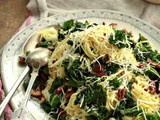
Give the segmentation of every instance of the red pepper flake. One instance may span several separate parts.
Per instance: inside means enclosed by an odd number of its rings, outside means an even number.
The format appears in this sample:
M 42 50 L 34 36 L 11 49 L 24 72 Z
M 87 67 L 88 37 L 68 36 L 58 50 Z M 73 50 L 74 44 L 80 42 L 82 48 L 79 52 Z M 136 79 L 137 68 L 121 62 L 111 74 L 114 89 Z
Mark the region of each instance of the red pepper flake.
M 102 25 L 105 25 L 105 22 L 103 22 Z
M 106 36 L 106 33 L 104 33 L 104 36 Z
M 123 100 L 125 96 L 126 92 L 126 89 L 124 88 L 122 89 L 118 89 L 118 98 L 119 100 Z

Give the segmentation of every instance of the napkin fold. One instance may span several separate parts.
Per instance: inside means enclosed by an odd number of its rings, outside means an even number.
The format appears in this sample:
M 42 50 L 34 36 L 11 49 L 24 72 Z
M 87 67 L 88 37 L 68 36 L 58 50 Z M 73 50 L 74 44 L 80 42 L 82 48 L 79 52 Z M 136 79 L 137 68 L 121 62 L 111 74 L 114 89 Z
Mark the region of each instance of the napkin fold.
M 83 9 L 105 9 L 119 11 L 128 14 L 128 15 L 137 17 L 151 24 L 160 29 L 160 5 L 151 4 L 146 2 L 143 0 L 30 0 L 27 6 L 26 6 L 28 10 L 29 15 L 28 17 L 20 27 L 17 32 L 35 22 L 42 19 L 46 18 L 50 16 L 53 16 L 60 13 L 71 12 L 72 12 Z M 9 105 L 7 105 L 4 114 L 4 118 L 3 115 L 1 120 L 10 120 L 11 113 L 11 109 Z M 5 97 L 1 81 L 0 79 L 0 103 L 4 98 Z M 2 48 L 0 51 L 0 62 L 1 60 Z

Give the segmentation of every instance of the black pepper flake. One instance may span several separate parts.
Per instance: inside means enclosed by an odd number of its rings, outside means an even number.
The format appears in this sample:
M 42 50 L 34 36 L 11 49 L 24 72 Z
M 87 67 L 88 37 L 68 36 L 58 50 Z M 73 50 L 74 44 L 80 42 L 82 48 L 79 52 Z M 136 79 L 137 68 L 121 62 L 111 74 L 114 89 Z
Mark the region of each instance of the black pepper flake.
M 47 42 L 46 41 L 43 36 L 41 41 L 43 42 Z
M 97 26 L 98 24 L 97 23 L 93 23 L 93 25 Z

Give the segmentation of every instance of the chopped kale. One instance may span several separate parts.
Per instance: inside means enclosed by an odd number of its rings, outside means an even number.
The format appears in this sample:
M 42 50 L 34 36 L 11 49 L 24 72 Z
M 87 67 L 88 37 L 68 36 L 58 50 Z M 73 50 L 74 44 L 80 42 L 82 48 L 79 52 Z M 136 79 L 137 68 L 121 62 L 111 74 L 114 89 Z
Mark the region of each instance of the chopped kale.
M 59 27 L 65 31 L 71 29 L 72 28 L 74 24 L 74 20 L 73 19 L 69 20 L 63 23 L 65 24 L 61 25 L 59 23 Z
M 142 113 L 142 109 L 140 108 L 139 107 L 139 111 L 137 107 L 132 107 L 134 108 L 123 109 L 125 110 L 120 110 L 121 115 L 133 116 L 137 116 L 138 114 Z
M 121 49 L 121 48 L 128 47 L 128 44 L 125 42 L 130 42 L 128 43 L 133 44 L 130 40 L 131 35 L 128 33 L 126 33 L 122 30 L 116 30 L 115 32 L 115 36 L 114 38 L 113 34 L 111 34 L 109 40 L 110 44 L 116 45 L 117 47 Z
M 27 56 L 29 55 L 30 51 L 28 51 L 24 54 Z
M 53 109 L 54 108 L 55 108 L 59 106 L 61 102 L 62 96 L 61 94 L 54 94 L 56 95 L 51 95 L 49 103 Z
M 63 25 L 58 24 L 58 26 L 64 31 L 59 30 L 58 33 L 58 40 L 61 41 L 65 39 L 65 34 L 66 36 L 69 32 L 72 33 L 78 31 L 83 31 L 83 29 L 87 27 L 89 24 L 87 20 L 85 23 L 84 23 L 76 21 L 72 19 L 70 20 L 69 20 L 63 23 Z
M 87 70 L 84 70 L 79 67 L 81 64 L 79 60 L 77 59 L 76 59 L 71 63 L 73 64 L 69 66 L 69 60 L 67 59 L 66 58 L 63 62 L 63 66 L 66 74 L 66 78 L 69 79 L 66 83 L 67 86 L 79 87 L 83 85 L 85 82 L 84 76 L 89 73 L 88 72 Z
M 125 97 L 125 101 L 121 101 L 118 107 L 117 106 L 117 111 L 124 110 L 128 108 L 132 108 L 132 107 L 136 106 L 136 102 L 133 100 L 131 92 L 126 92 Z M 129 103 L 131 104 L 128 104 Z
M 85 110 L 89 112 L 88 113 L 87 120 L 108 120 L 111 113 L 110 111 L 109 111 L 104 107 L 100 109 L 97 109 L 97 107 L 92 107 L 91 109 L 87 109 Z
M 149 68 L 151 69 L 147 69 L 143 72 L 152 80 L 159 80 L 160 82 L 160 76 L 156 69 L 155 69 L 151 67 Z
M 50 91 L 49 89 L 50 94 L 54 94 L 54 90 L 56 89 L 62 85 L 64 80 L 59 78 L 56 78 L 52 83 Z
M 136 102 L 133 98 L 131 92 L 127 91 L 125 95 L 125 99 L 121 101 L 120 102 L 119 106 L 117 108 L 116 113 L 119 115 L 116 117 L 123 116 L 125 112 L 125 115 L 127 113 L 128 116 L 130 114 L 126 112 L 130 112 L 129 111 L 131 112 L 130 107 L 131 108 L 134 108 L 136 106 Z M 132 81 L 130 82 L 129 82 L 127 86 L 130 91 L 131 89 L 131 87 L 134 82 Z M 127 111 L 125 111 L 126 109 Z M 131 114 L 133 113 L 129 113 Z
M 139 35 L 139 41 L 138 39 L 139 46 L 135 47 L 134 54 L 137 60 L 140 61 L 146 61 L 147 59 L 148 58 L 149 58 L 154 61 L 158 63 L 160 62 L 160 53 L 159 55 L 158 51 L 154 50 L 156 51 L 153 51 L 151 46 L 150 45 L 147 41 L 148 41 L 145 37 L 140 34 Z M 139 43 L 142 42 L 143 41 L 143 43 Z
M 83 106 L 87 105 L 96 104 L 100 107 L 105 106 L 106 98 L 107 94 L 106 93 L 103 89 L 102 86 L 95 83 L 94 85 L 91 85 L 85 89 L 80 92 L 77 96 L 75 102 L 75 104 L 80 104 L 81 102 L 81 100 L 84 96 L 84 101 L 82 105 Z
M 67 43 L 68 44 L 72 46 L 73 45 L 73 41 L 72 40 L 68 40 Z
M 117 89 L 121 84 L 122 83 L 120 79 L 119 81 L 117 77 L 115 78 L 109 82 L 109 85 L 114 87 L 114 89 Z
M 45 101 L 45 102 L 41 104 L 41 106 L 48 114 L 51 110 L 51 104 L 50 106 L 49 102 Z
M 146 116 L 147 120 L 160 120 L 160 116 L 156 113 L 152 114 L 147 114 Z
M 82 48 L 79 44 L 78 42 L 76 46 L 77 50 L 76 48 L 75 53 L 79 53 L 81 55 L 85 54 L 84 53 L 83 49 Z M 78 46 L 78 47 L 77 48 L 77 46 Z
M 107 93 L 103 90 L 102 86 L 97 83 L 93 84 L 95 85 L 91 85 L 86 88 L 83 90 L 78 94 L 77 93 L 76 99 L 74 103 L 75 105 L 80 104 L 85 110 L 88 114 L 88 119 L 94 118 L 98 120 L 104 120 L 108 118 L 108 111 L 105 107 L 106 102 L 107 98 Z
M 56 118 L 57 118 L 58 114 L 58 112 L 59 108 L 53 108 L 50 104 L 50 103 L 46 101 L 47 102 L 42 103 L 41 106 L 44 110 L 46 113 L 50 114 L 51 117 Z
M 48 49 L 51 50 L 53 52 L 57 46 L 59 44 L 56 43 L 52 45 L 53 46 Z
M 137 76 L 143 74 L 143 73 L 137 70 L 133 70 L 133 73 Z
M 52 46 L 52 41 L 48 41 L 44 40 L 45 41 L 41 40 L 39 43 L 39 46 L 42 47 L 46 48 L 50 46 Z M 44 39 L 44 38 L 43 37 L 43 39 Z
M 131 90 L 132 85 L 134 82 L 135 81 L 130 81 L 127 85 L 128 89 Z
M 85 23 L 84 23 L 76 21 L 74 27 L 71 32 L 82 31 L 83 31 L 83 29 L 87 27 L 89 24 L 87 20 Z
M 105 72 L 108 74 L 106 75 L 110 75 L 113 74 L 117 72 L 119 68 L 119 65 L 115 63 L 111 62 L 110 62 L 106 64 L 105 67 Z
M 58 41 L 60 41 L 60 42 L 65 39 L 65 34 L 62 34 L 59 30 L 58 35 Z

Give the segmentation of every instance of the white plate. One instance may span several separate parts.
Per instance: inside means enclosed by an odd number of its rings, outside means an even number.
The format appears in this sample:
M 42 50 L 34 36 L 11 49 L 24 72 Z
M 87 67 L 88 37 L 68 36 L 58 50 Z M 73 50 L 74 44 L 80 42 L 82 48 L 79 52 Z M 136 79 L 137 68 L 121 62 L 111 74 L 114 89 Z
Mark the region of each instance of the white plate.
M 155 48 L 160 49 L 160 38 L 160 31 L 156 28 L 152 26 L 151 26 L 139 19 L 119 12 L 105 10 L 101 9 L 95 10 L 91 9 L 93 10 L 84 10 L 73 12 L 66 13 L 53 16 L 35 23 L 24 29 L 18 33 L 9 41 L 4 50 L 2 56 L 1 70 L 4 88 L 6 93 L 9 91 L 24 68 L 18 65 L 17 62 L 18 55 L 21 53 L 21 48 L 24 42 L 28 37 L 39 29 L 45 26 L 47 26 L 53 24 L 61 23 L 67 20 L 72 19 L 76 19 L 80 21 L 84 21 L 86 20 L 102 24 L 103 21 L 107 24 L 114 23 L 112 22 L 118 23 L 118 27 L 121 29 L 125 28 L 128 30 L 132 31 L 135 36 L 135 39 L 137 39 L 139 33 L 143 34 L 145 36 L 151 41 L 152 41 Z M 44 120 L 45 115 L 42 109 L 40 109 L 39 104 L 35 102 L 31 101 L 30 101 L 28 105 L 28 108 L 35 117 L 36 119 L 40 120 Z M 21 86 L 16 93 L 12 99 L 11 102 L 13 109 L 17 108 L 24 95 L 24 92 Z

